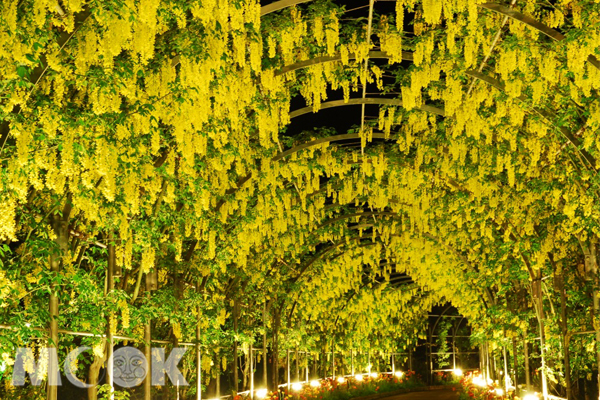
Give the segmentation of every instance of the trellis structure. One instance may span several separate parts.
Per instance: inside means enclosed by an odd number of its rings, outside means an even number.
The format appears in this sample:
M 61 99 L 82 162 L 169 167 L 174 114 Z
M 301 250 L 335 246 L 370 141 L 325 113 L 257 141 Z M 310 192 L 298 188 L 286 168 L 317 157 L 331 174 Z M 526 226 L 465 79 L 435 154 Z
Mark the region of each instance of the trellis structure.
M 412 350 L 424 341 L 432 343 L 435 327 L 428 327 L 428 311 L 450 301 L 471 324 L 473 345 L 480 346 L 482 370 L 497 369 L 549 397 L 559 395 L 573 399 L 597 388 L 600 369 L 600 308 L 597 258 L 598 234 L 598 159 L 600 152 L 600 4 L 593 0 L 483 2 L 478 0 L 368 0 L 354 9 L 339 1 L 282 0 L 263 5 L 251 0 L 199 1 L 174 0 L 78 1 L 9 0 L 0 5 L 0 120 L 0 349 L 2 368 L 10 373 L 16 347 L 56 347 L 60 356 L 78 344 L 94 348 L 77 370 L 92 385 L 87 396 L 96 400 L 99 371 L 105 367 L 112 387 L 111 353 L 118 342 L 134 342 L 149 359 L 152 343 L 195 347 L 182 362 L 192 386 L 152 388 L 147 378 L 139 396 L 174 392 L 190 398 L 222 393 L 219 377 L 224 369 L 233 369 L 234 390 L 255 392 L 253 352 L 261 352 L 263 385 L 275 388 L 289 377 L 279 377 L 280 363 L 291 353 L 315 354 L 314 367 L 329 353 L 334 377 L 336 356 L 349 357 L 352 370 L 356 350 L 393 354 Z M 41 396 L 41 387 L 3 388 L 1 398 Z M 56 400 L 61 389 L 48 384 L 46 398 Z M 530 371 L 538 367 L 543 372 L 534 380 Z

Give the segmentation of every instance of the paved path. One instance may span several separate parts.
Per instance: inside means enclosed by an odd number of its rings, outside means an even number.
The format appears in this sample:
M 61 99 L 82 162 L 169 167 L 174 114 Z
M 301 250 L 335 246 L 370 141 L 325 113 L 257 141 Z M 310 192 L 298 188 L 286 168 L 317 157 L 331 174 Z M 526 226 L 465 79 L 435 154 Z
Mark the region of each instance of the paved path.
M 450 389 L 444 389 L 442 390 L 436 390 L 419 392 L 409 393 L 386 397 L 382 400 L 458 400 L 458 392 Z

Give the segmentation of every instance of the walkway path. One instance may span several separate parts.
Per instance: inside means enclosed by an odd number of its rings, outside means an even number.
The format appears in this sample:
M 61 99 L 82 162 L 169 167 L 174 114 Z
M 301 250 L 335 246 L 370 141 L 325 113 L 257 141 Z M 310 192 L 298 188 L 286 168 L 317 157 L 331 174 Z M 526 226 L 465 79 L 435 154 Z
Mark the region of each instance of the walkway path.
M 418 392 L 402 394 L 388 397 L 382 400 L 458 400 L 458 392 L 451 389 L 444 389 L 442 390 L 435 390 Z

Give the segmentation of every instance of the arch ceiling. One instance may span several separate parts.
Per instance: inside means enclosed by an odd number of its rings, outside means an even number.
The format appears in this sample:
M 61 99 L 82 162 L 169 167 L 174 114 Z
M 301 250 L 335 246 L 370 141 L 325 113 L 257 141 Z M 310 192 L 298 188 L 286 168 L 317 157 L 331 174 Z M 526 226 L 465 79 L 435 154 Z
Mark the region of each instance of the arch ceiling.
M 245 316 L 258 315 L 255 305 L 267 301 L 270 310 L 279 310 L 286 333 L 313 343 L 322 334 L 336 334 L 348 346 L 366 345 L 372 336 L 382 334 L 381 349 L 414 344 L 424 333 L 424 316 L 434 306 L 451 301 L 483 336 L 494 341 L 492 331 L 500 326 L 510 336 L 524 333 L 535 308 L 519 297 L 524 287 L 539 300 L 536 283 L 562 270 L 569 283 L 583 278 L 576 268 L 595 245 L 599 232 L 598 186 L 600 114 L 600 5 L 593 1 L 487 3 L 475 0 L 367 2 L 354 10 L 340 1 L 278 1 L 262 5 L 254 1 L 128 1 L 104 7 L 100 2 L 64 1 L 55 7 L 36 1 L 3 2 L 0 35 L 0 73 L 2 77 L 0 160 L 0 240 L 7 246 L 1 255 L 0 304 L 22 307 L 35 325 L 46 326 L 44 303 L 14 301 L 56 275 L 69 282 L 61 298 L 81 307 L 84 318 L 68 318 L 73 308 L 61 308 L 61 323 L 73 330 L 103 330 L 103 320 L 86 301 L 102 298 L 107 246 L 114 249 L 116 266 L 123 271 L 111 308 L 141 322 L 149 309 L 162 318 L 157 334 L 192 337 L 200 315 L 207 333 L 203 340 L 228 340 L 218 326 L 228 324 L 234 301 L 246 304 Z M 156 270 L 160 289 L 149 295 L 141 283 Z M 250 341 L 259 327 L 248 322 L 243 340 Z M 118 328 L 129 335 L 141 335 L 131 323 Z M 6 322 L 25 323 L 7 311 L 2 313 Z M 554 288 L 545 286 L 545 295 L 552 297 Z

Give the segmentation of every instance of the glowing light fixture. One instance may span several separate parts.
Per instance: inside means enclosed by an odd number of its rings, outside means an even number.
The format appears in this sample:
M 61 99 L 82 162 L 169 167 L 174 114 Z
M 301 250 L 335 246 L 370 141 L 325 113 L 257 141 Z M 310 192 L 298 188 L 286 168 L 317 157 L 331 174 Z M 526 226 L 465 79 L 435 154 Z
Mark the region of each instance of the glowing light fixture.
M 298 382 L 296 382 L 292 384 L 292 390 L 297 391 L 301 391 L 303 387 L 302 383 Z
M 458 376 L 460 376 L 458 377 L 463 376 L 463 371 L 459 368 L 457 368 L 453 370 L 454 375 Z
M 497 396 L 503 396 L 504 394 L 504 390 L 500 388 L 496 388 L 495 391 L 494 391 Z
M 344 377 L 338 377 L 337 379 L 338 383 L 342 384 L 346 381 Z
M 363 381 L 363 375 L 361 374 L 356 374 L 354 377 L 356 381 Z
M 310 386 L 313 387 L 318 387 L 320 386 L 320 382 L 317 380 L 313 380 L 310 382 Z
M 524 396 L 523 400 L 537 400 L 539 399 L 537 395 L 538 394 L 528 394 Z
M 481 377 L 479 376 L 475 376 L 474 378 L 473 376 L 472 382 L 473 384 L 478 386 L 483 387 L 487 386 L 487 382 Z
M 401 371 L 396 371 L 394 375 L 398 378 L 400 378 L 405 374 Z
M 257 389 L 256 392 L 256 397 L 261 399 L 266 397 L 268 393 L 268 390 L 266 389 Z
M 370 374 L 372 378 L 376 378 L 380 375 L 376 372 L 374 372 Z

